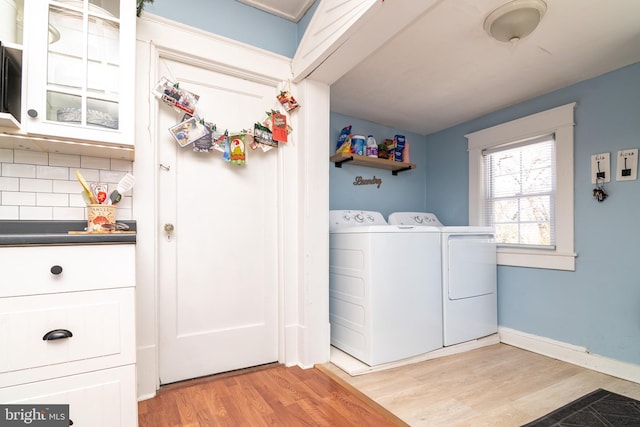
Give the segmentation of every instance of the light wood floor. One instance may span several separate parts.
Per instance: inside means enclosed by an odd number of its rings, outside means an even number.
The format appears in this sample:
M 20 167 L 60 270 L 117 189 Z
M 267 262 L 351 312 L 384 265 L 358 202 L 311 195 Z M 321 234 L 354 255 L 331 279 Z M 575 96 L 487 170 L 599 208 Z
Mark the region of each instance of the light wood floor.
M 503 344 L 497 344 L 467 352 L 393 369 L 352 377 L 330 363 L 318 367 L 323 371 L 351 385 L 410 425 L 448 427 L 471 426 L 509 427 L 518 426 L 533 420 L 595 389 L 601 388 L 640 400 L 640 384 L 622 380 L 603 374 Z

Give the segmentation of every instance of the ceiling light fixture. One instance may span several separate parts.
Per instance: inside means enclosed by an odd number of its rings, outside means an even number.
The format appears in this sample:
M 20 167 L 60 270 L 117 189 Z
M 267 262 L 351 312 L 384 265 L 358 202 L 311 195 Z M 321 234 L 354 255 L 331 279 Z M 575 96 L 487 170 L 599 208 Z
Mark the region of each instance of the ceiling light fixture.
M 546 11 L 547 7 L 546 3 L 541 0 L 514 0 L 497 8 L 488 15 L 484 22 L 484 28 L 487 33 L 497 40 L 503 42 L 516 42 L 532 33 L 540 22 Z

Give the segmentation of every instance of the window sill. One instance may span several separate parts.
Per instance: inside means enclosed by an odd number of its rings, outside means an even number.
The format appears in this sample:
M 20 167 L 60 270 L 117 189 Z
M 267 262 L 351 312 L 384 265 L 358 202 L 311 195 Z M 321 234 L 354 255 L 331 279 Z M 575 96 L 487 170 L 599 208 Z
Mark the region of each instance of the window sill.
M 577 255 L 574 253 L 568 253 L 548 252 L 542 253 L 539 251 L 533 251 L 506 249 L 498 249 L 497 256 L 497 263 L 498 265 L 559 270 L 571 271 L 575 271 L 575 259 Z

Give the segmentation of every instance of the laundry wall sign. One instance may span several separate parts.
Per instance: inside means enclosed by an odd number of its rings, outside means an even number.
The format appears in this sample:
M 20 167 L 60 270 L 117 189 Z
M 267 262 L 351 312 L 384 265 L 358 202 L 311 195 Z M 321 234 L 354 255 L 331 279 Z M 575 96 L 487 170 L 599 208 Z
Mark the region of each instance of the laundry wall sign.
M 380 187 L 382 183 L 382 179 L 375 176 L 371 178 L 365 178 L 361 176 L 356 176 L 354 181 L 353 184 L 354 186 L 365 185 L 376 185 L 378 189 Z

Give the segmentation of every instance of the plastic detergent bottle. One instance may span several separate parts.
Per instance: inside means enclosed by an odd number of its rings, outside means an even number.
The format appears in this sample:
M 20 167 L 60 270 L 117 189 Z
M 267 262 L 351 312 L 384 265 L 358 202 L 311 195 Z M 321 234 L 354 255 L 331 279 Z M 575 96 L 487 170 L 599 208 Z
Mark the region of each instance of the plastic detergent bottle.
M 367 139 L 366 148 L 366 155 L 369 157 L 373 157 L 377 158 L 378 156 L 378 148 L 377 143 L 375 139 L 372 135 L 368 135 Z
M 352 153 L 364 156 L 365 154 L 365 147 L 366 141 L 364 136 L 360 135 L 353 135 L 352 138 L 352 146 L 353 148 Z

